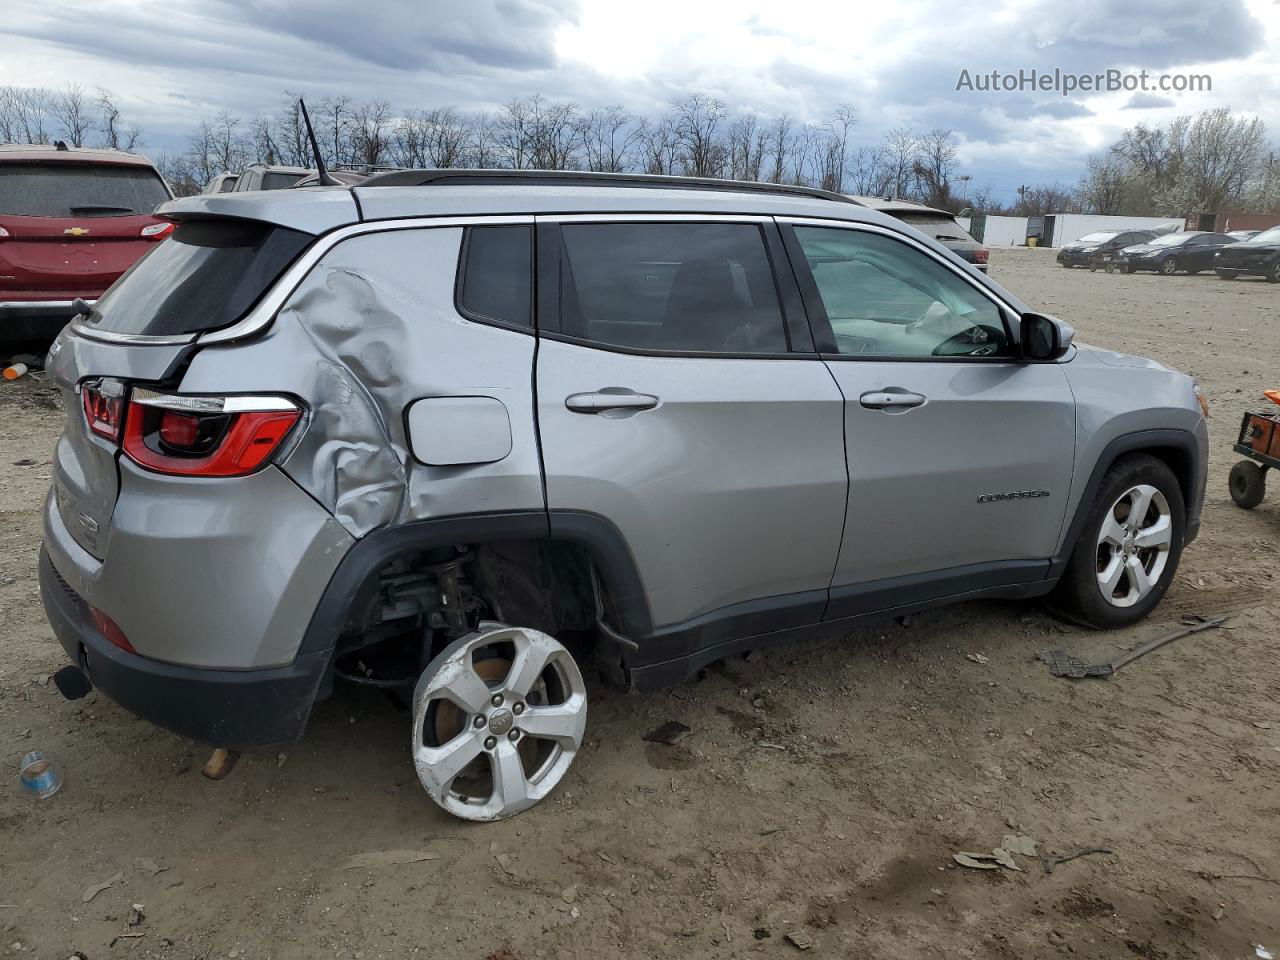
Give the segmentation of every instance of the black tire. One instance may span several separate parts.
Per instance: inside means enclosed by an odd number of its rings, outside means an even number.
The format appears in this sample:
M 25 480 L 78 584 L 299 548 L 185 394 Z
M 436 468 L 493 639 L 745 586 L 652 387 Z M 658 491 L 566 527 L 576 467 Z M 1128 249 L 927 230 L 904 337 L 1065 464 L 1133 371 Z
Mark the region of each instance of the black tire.
M 1071 269 L 1073 265 L 1068 262 L 1064 262 L 1060 265 L 1065 269 Z
M 1187 271 L 1188 275 L 1193 276 L 1197 275 L 1202 271 L 1198 268 L 1189 268 Z
M 1177 478 L 1164 462 L 1148 455 L 1137 454 L 1123 457 L 1107 470 L 1094 502 L 1090 506 L 1084 524 L 1065 571 L 1048 601 L 1049 611 L 1062 618 L 1093 629 L 1115 629 L 1128 626 L 1145 618 L 1162 600 L 1176 573 L 1184 543 L 1186 518 L 1184 500 Z M 1098 584 L 1098 540 L 1106 514 L 1126 490 L 1139 484 L 1150 484 L 1163 494 L 1170 510 L 1172 528 L 1169 554 L 1162 572 L 1149 593 L 1129 607 L 1116 606 L 1105 598 Z
M 1177 273 L 1179 268 L 1176 258 L 1172 257 L 1168 257 L 1159 264 L 1159 273 L 1164 276 L 1172 276 Z
M 1089 262 L 1088 268 L 1090 272 L 1097 272 L 1098 266 L 1095 262 Z
M 1125 264 L 1119 266 L 1120 273 L 1125 274 L 1131 274 L 1134 272 L 1134 268 L 1129 265 Z
M 1244 509 L 1253 509 L 1261 503 L 1265 496 L 1265 470 L 1258 464 L 1250 460 L 1242 460 L 1234 464 L 1229 475 L 1229 492 L 1236 505 Z
M 1215 270 L 1217 277 L 1222 280 L 1233 280 L 1237 278 L 1238 274 L 1232 271 L 1226 271 L 1218 269 L 1220 270 Z
M 1278 261 L 1272 264 L 1266 275 L 1266 280 L 1271 283 L 1280 283 L 1280 259 Z

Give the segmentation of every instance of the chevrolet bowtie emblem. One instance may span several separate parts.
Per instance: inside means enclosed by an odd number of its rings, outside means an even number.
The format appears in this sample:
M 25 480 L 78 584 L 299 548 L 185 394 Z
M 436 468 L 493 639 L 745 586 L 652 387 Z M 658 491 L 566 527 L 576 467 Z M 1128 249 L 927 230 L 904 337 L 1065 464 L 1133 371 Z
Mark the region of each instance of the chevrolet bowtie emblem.
M 87 228 L 76 226 L 64 229 L 64 235 L 76 236 L 77 237 L 88 235 L 91 231 Z

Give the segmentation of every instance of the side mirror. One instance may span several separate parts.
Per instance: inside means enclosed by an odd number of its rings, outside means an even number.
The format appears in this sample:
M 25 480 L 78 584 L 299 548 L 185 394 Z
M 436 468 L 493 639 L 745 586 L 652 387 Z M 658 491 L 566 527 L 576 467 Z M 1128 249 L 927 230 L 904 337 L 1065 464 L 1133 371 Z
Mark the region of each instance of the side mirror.
M 1021 316 L 1020 325 L 1020 337 L 1021 355 L 1024 360 L 1044 362 L 1056 360 L 1065 355 L 1071 346 L 1075 330 L 1068 324 L 1055 317 L 1033 313 L 1026 313 Z

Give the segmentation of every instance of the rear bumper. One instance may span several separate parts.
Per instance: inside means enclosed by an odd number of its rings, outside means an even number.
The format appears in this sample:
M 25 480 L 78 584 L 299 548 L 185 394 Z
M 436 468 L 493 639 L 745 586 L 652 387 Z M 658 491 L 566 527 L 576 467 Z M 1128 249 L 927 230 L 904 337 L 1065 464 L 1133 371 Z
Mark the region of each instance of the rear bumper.
M 54 633 L 72 661 L 87 674 L 93 685 L 122 707 L 148 721 L 192 739 L 218 747 L 245 748 L 293 740 L 301 736 L 329 664 L 330 651 L 302 654 L 290 665 L 265 669 L 235 671 L 195 668 L 163 663 L 121 650 L 107 641 L 93 624 L 87 604 L 58 573 L 43 545 L 39 557 L 39 582 L 43 606 Z

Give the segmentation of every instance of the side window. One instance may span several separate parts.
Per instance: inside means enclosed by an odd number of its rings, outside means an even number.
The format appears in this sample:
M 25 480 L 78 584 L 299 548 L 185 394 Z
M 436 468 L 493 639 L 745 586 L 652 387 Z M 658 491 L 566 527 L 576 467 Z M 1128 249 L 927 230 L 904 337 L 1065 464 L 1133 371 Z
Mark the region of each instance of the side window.
M 1011 355 L 1012 349 L 1001 313 L 995 303 L 941 264 L 903 242 L 875 233 L 855 230 L 797 226 L 794 231 L 810 269 L 831 326 L 839 354 L 902 358 L 937 357 L 986 357 Z
M 561 229 L 564 247 L 562 287 L 562 332 L 603 344 L 646 350 L 724 353 L 784 353 L 789 348 L 776 286 L 761 230 L 756 224 L 681 223 L 564 224 Z
M 458 287 L 458 305 L 462 314 L 481 320 L 496 321 L 523 327 L 532 327 L 532 292 L 533 286 L 532 227 L 520 225 L 468 227 L 463 247 L 460 281 Z

